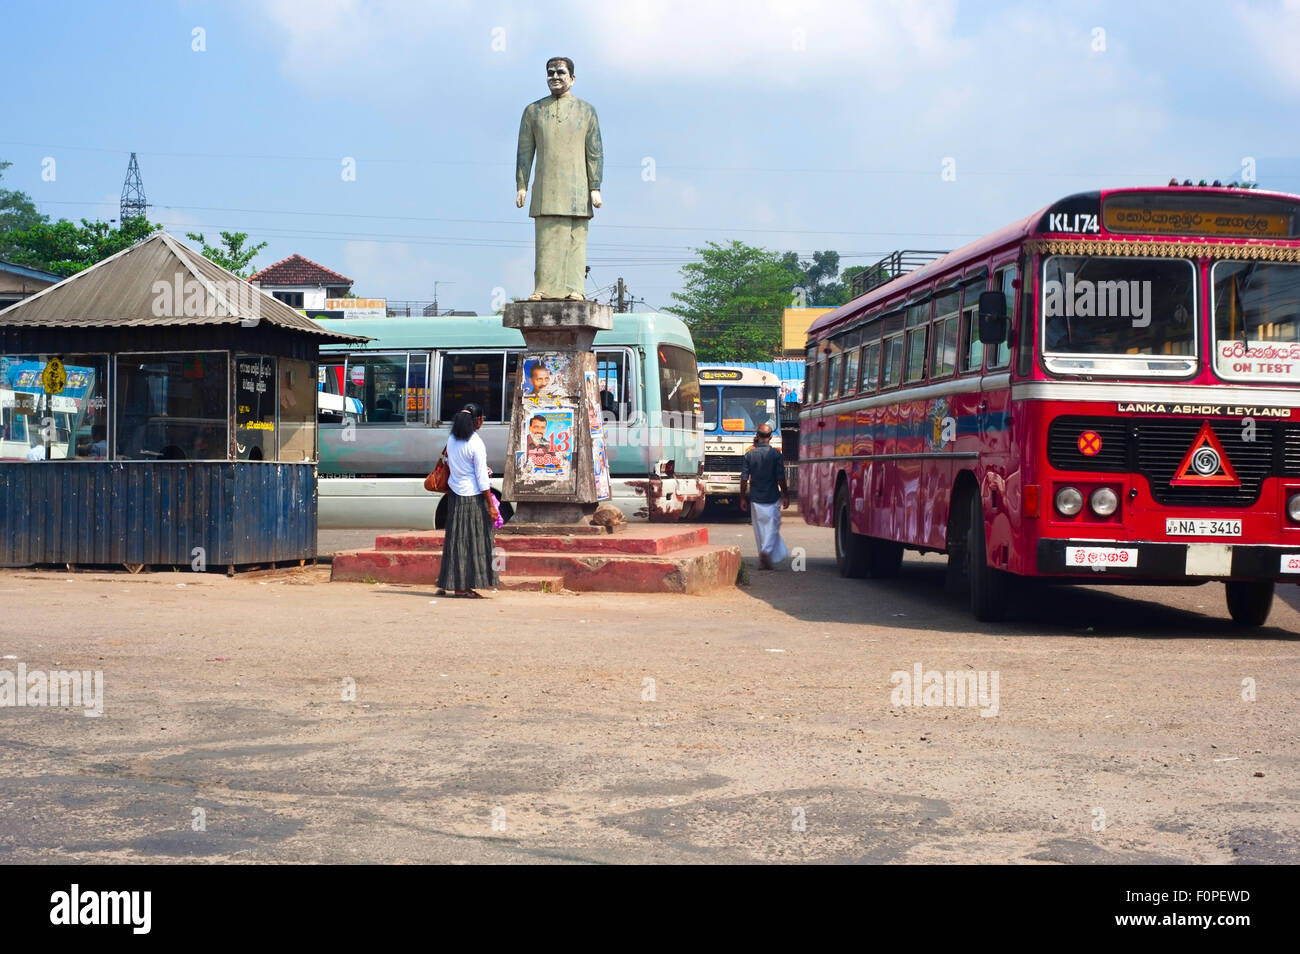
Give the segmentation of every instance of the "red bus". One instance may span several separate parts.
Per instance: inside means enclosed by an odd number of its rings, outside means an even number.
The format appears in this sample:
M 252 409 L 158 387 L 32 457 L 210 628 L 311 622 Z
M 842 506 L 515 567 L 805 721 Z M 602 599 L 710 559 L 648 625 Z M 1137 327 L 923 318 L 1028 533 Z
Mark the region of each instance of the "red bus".
M 1300 197 L 1238 188 L 1174 186 L 1109 190 L 1072 195 L 999 231 L 876 287 L 816 321 L 808 333 L 805 406 L 801 414 L 799 497 L 806 523 L 834 527 L 838 568 L 845 577 L 896 576 L 904 549 L 948 554 L 949 586 L 967 589 L 975 618 L 994 621 L 1004 614 L 1015 577 L 1091 583 L 1128 582 L 1184 584 L 1223 580 L 1231 619 L 1246 626 L 1265 623 L 1277 582 L 1300 582 Z

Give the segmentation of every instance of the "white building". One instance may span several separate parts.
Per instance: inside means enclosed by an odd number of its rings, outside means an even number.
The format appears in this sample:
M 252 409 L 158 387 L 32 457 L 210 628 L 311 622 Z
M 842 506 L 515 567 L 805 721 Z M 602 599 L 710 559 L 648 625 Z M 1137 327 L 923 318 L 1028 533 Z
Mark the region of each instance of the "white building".
M 345 296 L 353 284 L 352 280 L 301 256 L 296 254 L 256 272 L 249 280 L 254 285 L 269 293 L 291 307 L 300 310 L 322 310 L 326 308 L 326 299 L 337 299 Z

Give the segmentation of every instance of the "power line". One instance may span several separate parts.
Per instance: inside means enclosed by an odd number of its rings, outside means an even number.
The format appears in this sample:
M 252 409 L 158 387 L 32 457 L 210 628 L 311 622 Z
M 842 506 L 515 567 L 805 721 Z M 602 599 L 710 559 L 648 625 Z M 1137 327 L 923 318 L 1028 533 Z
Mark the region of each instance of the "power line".
M 255 209 L 246 208 L 201 206 L 154 203 L 152 208 L 182 211 L 211 211 L 263 215 L 292 215 L 337 218 L 363 218 L 393 221 L 438 222 L 484 225 L 504 225 L 519 228 L 531 228 L 530 221 L 473 219 L 424 216 L 412 216 L 366 213 L 324 212 L 315 210 Z M 598 229 L 637 229 L 667 231 L 691 231 L 723 234 L 732 232 L 770 234 L 851 235 L 901 237 L 977 237 L 984 233 L 968 232 L 863 231 L 859 230 L 767 228 L 645 225 L 628 225 L 600 222 Z M 98 206 L 102 201 L 50 200 L 44 204 L 56 204 Z
M 903 168 L 829 168 L 714 166 L 658 160 L 655 166 L 673 171 L 774 174 L 825 175 L 919 176 L 934 177 L 937 173 L 931 168 L 914 165 Z M 962 173 L 963 177 L 994 177 L 1088 179 L 1110 178 L 1147 179 L 1167 179 L 1170 170 L 1129 170 L 1116 172 L 1091 170 L 1051 171 L 1041 169 L 1017 170 L 1004 169 L 972 170 L 967 166 Z M 310 155 L 242 153 L 179 152 L 146 150 L 145 154 L 150 157 L 165 158 L 311 162 L 339 162 L 340 155 Z M 357 163 L 462 166 L 489 166 L 513 168 L 514 163 L 503 159 L 443 159 L 423 157 L 355 156 Z M 124 148 L 75 145 L 60 145 L 0 139 L 0 145 L 51 150 L 62 150 L 119 154 L 128 151 Z M 642 171 L 642 163 L 606 163 L 606 168 Z M 1271 179 L 1299 179 L 1300 175 L 1277 175 Z

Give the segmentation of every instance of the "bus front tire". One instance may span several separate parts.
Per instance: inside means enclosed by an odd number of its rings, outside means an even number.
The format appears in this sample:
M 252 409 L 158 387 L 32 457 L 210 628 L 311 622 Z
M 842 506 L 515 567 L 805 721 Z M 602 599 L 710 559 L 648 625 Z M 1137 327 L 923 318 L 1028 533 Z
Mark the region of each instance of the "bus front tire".
M 995 622 L 1004 618 L 1006 612 L 1008 582 L 1006 574 L 988 564 L 986 534 L 980 496 L 975 494 L 970 497 L 970 513 L 966 543 L 967 573 L 971 611 L 977 620 L 983 622 Z
M 846 484 L 840 487 L 835 497 L 835 547 L 837 567 L 841 576 L 847 578 L 863 578 L 869 576 L 870 566 L 870 546 L 873 541 L 869 538 L 855 533 L 852 529 L 848 489 Z
M 1234 623 L 1242 626 L 1255 627 L 1263 625 L 1269 616 L 1274 596 L 1275 585 L 1273 581 L 1265 580 L 1254 580 L 1250 581 L 1229 581 L 1225 583 L 1225 589 L 1229 613 Z

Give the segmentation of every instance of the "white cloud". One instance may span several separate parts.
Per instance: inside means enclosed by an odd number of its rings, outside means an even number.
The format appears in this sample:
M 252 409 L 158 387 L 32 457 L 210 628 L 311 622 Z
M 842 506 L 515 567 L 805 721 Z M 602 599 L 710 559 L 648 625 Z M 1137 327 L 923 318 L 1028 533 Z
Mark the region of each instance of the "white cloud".
M 711 79 L 726 85 L 752 83 L 757 75 L 776 86 L 798 86 L 817 78 L 860 72 L 861 65 L 869 65 L 883 88 L 896 86 L 905 66 L 924 67 L 950 54 L 955 42 L 952 33 L 957 7 L 956 1 L 869 3 L 851 0 L 703 2 L 696 0 L 643 0 L 582 6 L 584 16 L 596 34 L 611 40 L 592 48 L 592 55 L 605 67 L 630 76 L 657 76 L 672 84 L 685 79 Z
M 1300 94 L 1300 5 L 1300 0 L 1283 0 L 1266 6 L 1257 0 L 1250 3 L 1237 3 L 1234 11 L 1248 38 L 1283 88 L 1291 94 Z

